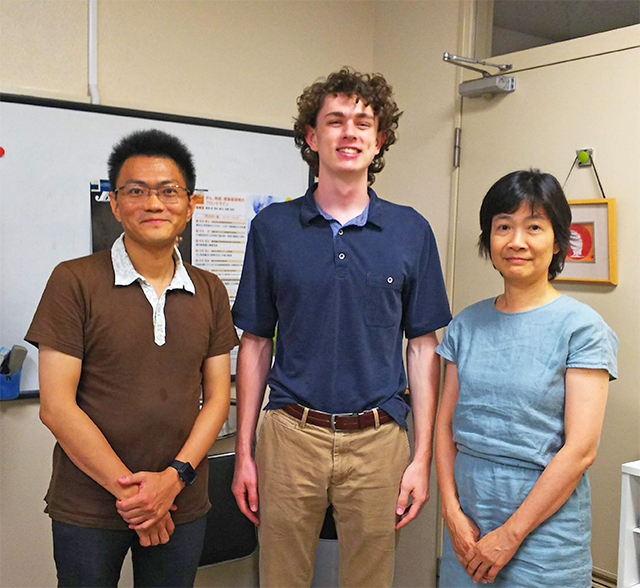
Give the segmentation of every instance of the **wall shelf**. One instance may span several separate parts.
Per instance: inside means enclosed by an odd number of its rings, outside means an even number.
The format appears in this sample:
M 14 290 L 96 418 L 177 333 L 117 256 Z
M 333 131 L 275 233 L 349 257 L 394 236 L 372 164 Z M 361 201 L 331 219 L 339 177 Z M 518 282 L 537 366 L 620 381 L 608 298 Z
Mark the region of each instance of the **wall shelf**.
M 618 588 L 629 588 L 640 587 L 640 461 L 627 463 L 622 465 L 622 484 L 618 568 L 618 577 L 617 584 Z

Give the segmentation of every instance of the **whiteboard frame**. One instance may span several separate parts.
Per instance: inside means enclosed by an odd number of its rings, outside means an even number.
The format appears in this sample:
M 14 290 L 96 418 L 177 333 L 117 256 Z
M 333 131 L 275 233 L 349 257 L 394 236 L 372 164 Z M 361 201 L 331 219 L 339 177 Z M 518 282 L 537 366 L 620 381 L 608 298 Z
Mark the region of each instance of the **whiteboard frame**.
M 234 170 L 217 185 L 209 180 L 205 187 L 224 191 L 271 193 L 275 181 L 283 183 L 284 197 L 300 197 L 311 183 L 308 165 L 302 159 L 293 141 L 293 131 L 287 129 L 173 114 L 4 93 L 0 93 L 0 144 L 6 151 L 0 162 L 0 345 L 24 344 L 23 339 L 51 271 L 60 261 L 91 254 L 91 222 L 88 197 L 88 181 L 105 177 L 110 146 L 136 128 L 160 128 L 181 137 L 194 154 L 199 187 L 208 167 Z M 17 149 L 6 143 L 12 123 L 2 115 L 11 112 L 12 105 L 37 108 L 33 112 L 46 112 L 52 119 L 70 117 L 81 122 L 99 120 L 103 125 L 102 114 L 107 116 L 103 135 L 110 135 L 108 150 L 101 146 L 100 172 L 87 170 L 81 161 L 77 166 L 77 172 L 87 183 L 87 190 L 59 189 L 60 179 L 42 180 L 46 168 L 56 170 L 59 164 L 68 165 L 63 152 L 64 137 L 52 137 L 35 125 L 31 130 L 28 119 L 23 127 L 35 146 L 20 156 L 27 167 L 20 181 L 11 180 Z M 37 389 L 37 351 L 28 344 L 29 353 L 24 367 L 20 398 L 39 397 Z M 58 133 L 80 134 L 80 139 L 68 138 L 69 146 L 90 147 L 94 136 L 103 142 L 105 136 L 84 135 L 80 125 L 69 125 Z M 204 165 L 198 158 L 198 146 L 209 142 L 209 134 L 212 143 L 230 141 L 228 150 L 218 146 L 218 155 Z M 270 177 L 259 169 L 263 158 L 284 162 Z M 39 148 L 50 139 L 55 146 L 48 150 Z M 234 190 L 233 183 L 246 181 L 253 189 L 240 185 Z M 252 148 L 247 153 L 236 148 L 239 143 Z M 43 182 L 30 193 L 28 188 L 38 181 Z M 198 136 L 197 141 L 190 141 L 185 135 Z M 232 160 L 222 161 L 228 152 Z M 264 149 L 265 141 L 274 147 Z M 58 215 L 51 219 L 48 211 Z

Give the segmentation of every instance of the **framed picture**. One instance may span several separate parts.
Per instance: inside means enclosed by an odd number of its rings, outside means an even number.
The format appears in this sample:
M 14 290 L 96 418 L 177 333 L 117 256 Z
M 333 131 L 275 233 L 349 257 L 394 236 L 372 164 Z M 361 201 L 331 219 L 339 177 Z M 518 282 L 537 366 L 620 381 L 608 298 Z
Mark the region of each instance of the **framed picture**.
M 599 283 L 617 285 L 616 211 L 615 199 L 590 199 L 569 201 L 572 213 L 572 218 L 570 244 L 567 254 L 563 271 L 555 280 L 559 281 L 593 283 Z

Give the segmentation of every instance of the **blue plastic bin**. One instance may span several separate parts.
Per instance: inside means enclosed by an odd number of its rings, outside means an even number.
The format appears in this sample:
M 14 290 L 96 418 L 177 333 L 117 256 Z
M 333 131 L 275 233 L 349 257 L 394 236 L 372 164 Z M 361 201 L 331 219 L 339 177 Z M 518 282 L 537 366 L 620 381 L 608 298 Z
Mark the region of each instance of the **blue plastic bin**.
M 11 400 L 17 398 L 20 392 L 20 385 L 22 369 L 11 376 L 4 375 L 0 375 L 0 400 Z

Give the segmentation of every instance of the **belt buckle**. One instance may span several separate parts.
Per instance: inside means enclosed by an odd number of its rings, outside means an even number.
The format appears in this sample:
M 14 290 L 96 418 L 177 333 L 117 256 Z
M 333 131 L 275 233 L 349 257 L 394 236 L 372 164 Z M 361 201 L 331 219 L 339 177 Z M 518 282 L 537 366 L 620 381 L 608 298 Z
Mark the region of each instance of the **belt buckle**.
M 330 429 L 335 432 L 342 430 L 346 430 L 344 429 L 337 429 L 335 423 L 336 419 L 340 417 L 356 417 L 361 413 L 357 413 L 353 412 L 355 413 L 345 413 L 331 414 L 330 419 Z

